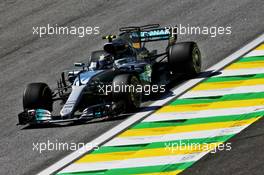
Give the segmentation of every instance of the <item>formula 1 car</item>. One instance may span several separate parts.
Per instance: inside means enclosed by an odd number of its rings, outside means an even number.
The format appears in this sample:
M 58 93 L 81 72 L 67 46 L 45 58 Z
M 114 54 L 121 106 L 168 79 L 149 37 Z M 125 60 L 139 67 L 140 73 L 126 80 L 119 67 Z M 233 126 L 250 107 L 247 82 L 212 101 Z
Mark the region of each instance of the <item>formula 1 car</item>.
M 23 98 L 23 105 L 24 111 L 18 115 L 19 125 L 30 124 L 53 123 L 75 121 L 85 121 L 100 117 L 115 116 L 122 114 L 134 112 L 140 108 L 142 97 L 147 90 L 151 89 L 151 93 L 161 92 L 164 91 L 163 87 L 172 81 L 175 77 L 180 76 L 192 77 L 198 74 L 201 69 L 201 55 L 198 47 L 195 42 L 182 42 L 176 43 L 177 35 L 174 29 L 162 27 L 158 24 L 149 24 L 151 25 L 126 27 L 120 28 L 120 32 L 119 36 L 111 35 L 104 36 L 103 39 L 109 40 L 104 45 L 103 50 L 99 50 L 92 52 L 87 64 L 83 63 L 75 63 L 76 69 L 66 72 L 62 72 L 61 77 L 58 82 L 58 88 L 51 90 L 47 84 L 43 83 L 34 83 L 28 84 L 24 91 Z M 148 50 L 145 43 L 156 41 L 160 41 L 164 40 L 168 42 L 166 49 L 163 53 L 158 53 L 157 50 Z M 60 115 L 52 115 L 53 105 L 53 101 L 60 100 L 63 106 L 60 111 Z

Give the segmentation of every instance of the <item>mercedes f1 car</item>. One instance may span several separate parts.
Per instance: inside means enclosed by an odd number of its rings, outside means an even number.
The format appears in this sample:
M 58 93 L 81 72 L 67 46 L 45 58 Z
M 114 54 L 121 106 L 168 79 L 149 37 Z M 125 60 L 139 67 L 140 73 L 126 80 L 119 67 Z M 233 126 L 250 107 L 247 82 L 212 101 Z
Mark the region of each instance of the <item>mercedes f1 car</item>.
M 75 121 L 85 121 L 100 117 L 109 117 L 136 111 L 140 107 L 145 86 L 155 86 L 161 87 L 168 84 L 177 76 L 185 76 L 192 77 L 198 74 L 201 69 L 201 56 L 199 48 L 195 42 L 176 42 L 177 38 L 176 32 L 172 29 L 161 27 L 157 24 L 150 24 L 152 25 L 126 27 L 120 28 L 120 32 L 119 36 L 109 35 L 102 37 L 108 41 L 104 45 L 102 50 L 92 52 L 87 63 L 75 63 L 76 69 L 69 71 L 63 71 L 58 82 L 58 88 L 51 90 L 47 84 L 41 82 L 28 84 L 24 91 L 23 98 L 23 105 L 24 111 L 18 115 L 18 120 L 20 125 L 30 124 L 53 123 Z M 158 54 L 157 50 L 148 50 L 146 46 L 148 42 L 159 41 L 167 41 L 167 46 L 164 52 Z M 52 115 L 53 103 L 59 99 L 63 105 L 59 115 Z M 161 90 L 156 87 L 155 92 Z

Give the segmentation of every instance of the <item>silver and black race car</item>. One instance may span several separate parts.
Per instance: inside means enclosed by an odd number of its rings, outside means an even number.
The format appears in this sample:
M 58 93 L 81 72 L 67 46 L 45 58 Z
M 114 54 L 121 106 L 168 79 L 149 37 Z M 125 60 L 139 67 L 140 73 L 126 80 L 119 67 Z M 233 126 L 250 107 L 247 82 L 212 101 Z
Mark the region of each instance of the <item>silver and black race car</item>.
M 24 91 L 23 98 L 23 105 L 24 111 L 18 115 L 19 125 L 30 124 L 53 123 L 75 121 L 85 121 L 100 117 L 109 117 L 134 112 L 140 108 L 142 97 L 146 91 L 153 93 L 164 91 L 164 87 L 178 76 L 193 77 L 197 75 L 201 69 L 201 55 L 198 47 L 195 42 L 182 42 L 176 43 L 177 37 L 176 31 L 170 28 L 161 27 L 157 24 L 150 24 L 152 25 L 126 27 L 120 28 L 120 33 L 118 36 L 112 35 L 104 36 L 103 39 L 109 40 L 104 45 L 103 50 L 93 51 L 89 59 L 88 64 L 82 63 L 75 63 L 76 69 L 66 72 L 62 72 L 60 80 L 58 82 L 58 88 L 51 90 L 47 84 L 43 83 L 32 83 L 28 84 Z M 158 53 L 157 50 L 148 50 L 145 43 L 156 41 L 160 41 L 164 40 L 168 42 L 166 49 L 163 53 Z M 53 115 L 53 102 L 59 100 L 63 106 L 59 115 Z

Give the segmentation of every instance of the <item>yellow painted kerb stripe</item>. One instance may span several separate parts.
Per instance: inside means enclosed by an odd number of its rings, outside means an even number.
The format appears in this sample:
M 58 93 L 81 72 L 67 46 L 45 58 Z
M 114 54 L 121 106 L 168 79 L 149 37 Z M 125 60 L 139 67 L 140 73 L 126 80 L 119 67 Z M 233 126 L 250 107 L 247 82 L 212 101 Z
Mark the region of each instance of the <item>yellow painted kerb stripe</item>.
M 264 44 L 262 44 L 255 49 L 256 50 L 264 50 Z
M 176 175 L 182 172 L 184 170 L 174 170 L 176 171 L 162 172 L 152 173 L 138 174 L 133 174 L 136 175 Z
M 179 126 L 171 127 L 173 126 L 167 127 L 150 128 L 138 129 L 131 129 L 126 131 L 118 136 L 119 137 L 130 137 L 149 136 L 153 136 L 170 134 L 174 134 L 188 132 L 200 131 L 205 130 L 209 130 L 225 128 L 237 127 L 251 124 L 252 123 L 259 119 L 261 117 L 259 117 L 255 118 L 237 121 L 221 122 L 210 123 L 200 124 L 187 125 L 183 126 Z
M 255 106 L 264 105 L 264 99 L 251 99 L 249 100 L 238 100 L 222 101 L 210 103 L 204 103 L 192 104 L 174 105 L 168 105 L 163 107 L 156 112 L 157 113 L 162 113 L 181 112 L 185 112 L 198 111 L 205 110 L 220 109 L 224 109 L 228 110 L 228 108 L 239 108 L 244 107 Z
M 231 65 L 224 69 L 224 70 L 237 69 L 244 69 L 259 68 L 264 68 L 264 61 L 253 61 L 251 62 L 239 62 L 231 64 Z
M 251 86 L 264 84 L 264 78 L 258 78 L 260 79 L 242 80 L 244 81 L 239 80 L 235 81 L 219 82 L 204 82 L 198 85 L 192 89 L 191 90 L 191 91 L 204 90 L 222 89 L 228 88 L 232 88 L 244 86 Z
M 165 156 L 189 154 L 209 151 L 214 149 L 219 145 L 223 143 L 224 142 L 214 142 L 216 143 L 204 144 L 195 144 L 183 146 L 175 146 L 177 145 L 172 146 L 170 145 L 166 147 L 165 143 L 163 148 L 158 148 L 150 149 L 146 149 L 135 151 L 114 152 L 110 153 L 94 154 L 90 154 L 76 161 L 75 163 L 80 163 L 99 162 L 103 162 L 121 160 L 128 159 L 145 158 L 149 157 L 158 158 L 158 156 Z

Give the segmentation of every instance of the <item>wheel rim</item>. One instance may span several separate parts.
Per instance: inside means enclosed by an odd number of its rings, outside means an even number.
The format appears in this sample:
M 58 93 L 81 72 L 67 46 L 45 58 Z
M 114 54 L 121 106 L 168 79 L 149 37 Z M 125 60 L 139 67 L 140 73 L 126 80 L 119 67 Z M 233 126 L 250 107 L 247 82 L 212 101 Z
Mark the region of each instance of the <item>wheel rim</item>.
M 200 53 L 199 49 L 196 47 L 193 49 L 192 55 L 193 61 L 193 65 L 196 73 L 199 73 L 201 69 L 201 66 Z
M 135 77 L 133 76 L 131 79 L 131 85 L 135 87 L 133 89 L 135 90 L 130 91 L 129 95 L 130 94 L 131 101 L 135 107 L 140 107 L 142 94 L 140 93 L 142 92 L 137 92 L 136 89 L 137 85 L 141 84 L 140 83 L 139 80 Z

